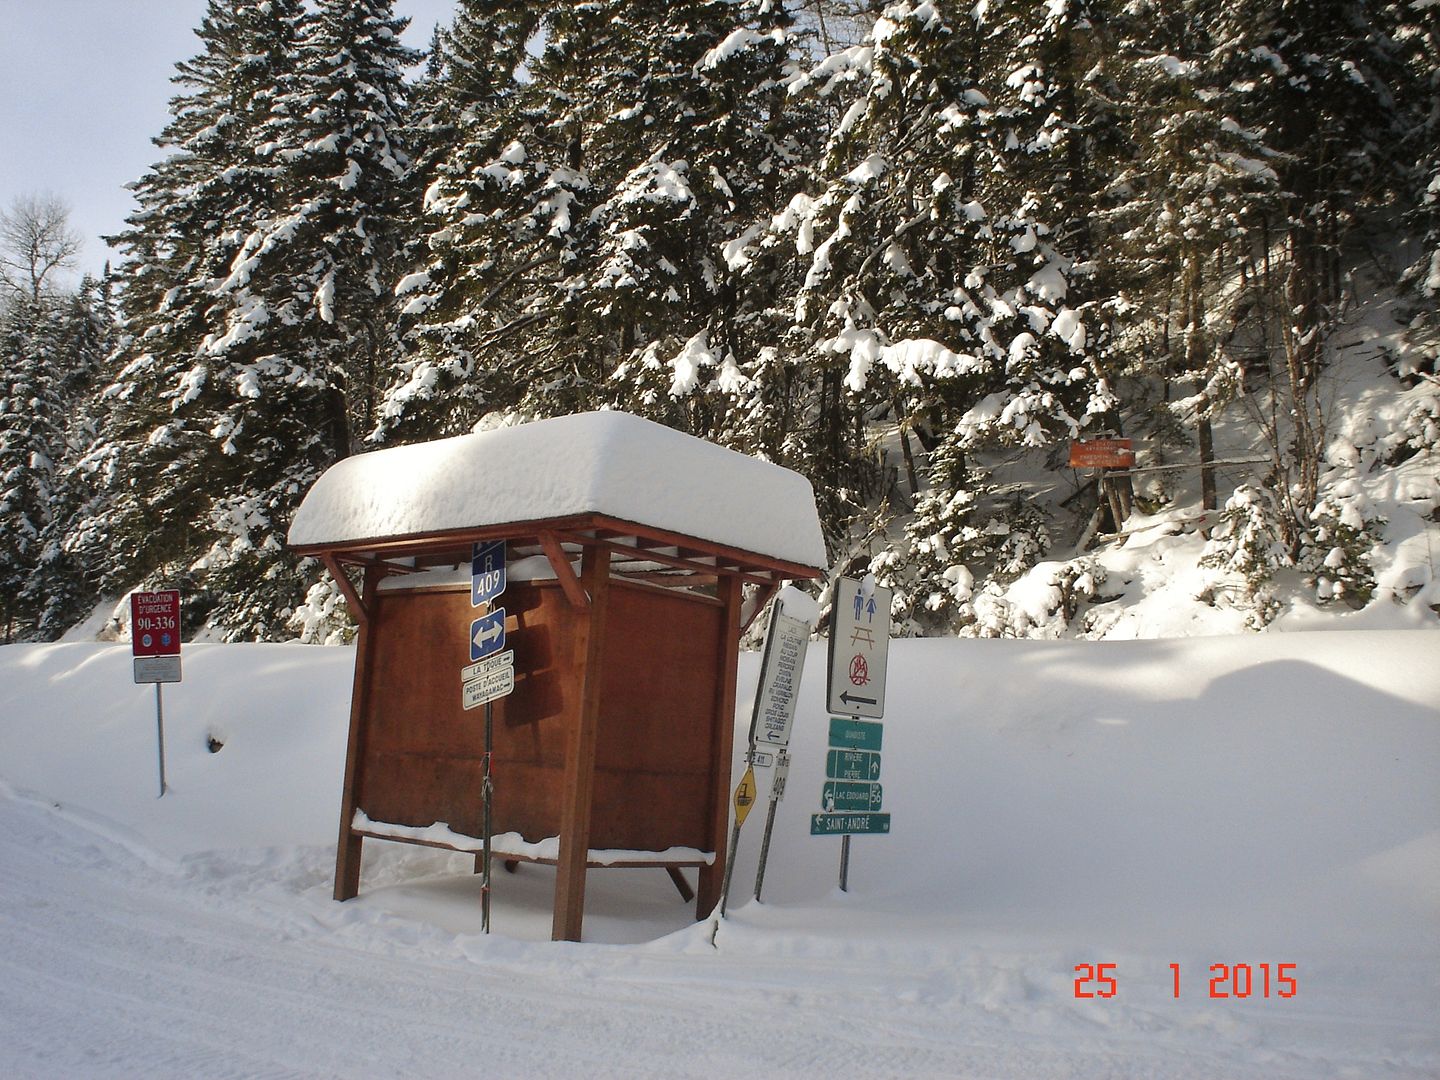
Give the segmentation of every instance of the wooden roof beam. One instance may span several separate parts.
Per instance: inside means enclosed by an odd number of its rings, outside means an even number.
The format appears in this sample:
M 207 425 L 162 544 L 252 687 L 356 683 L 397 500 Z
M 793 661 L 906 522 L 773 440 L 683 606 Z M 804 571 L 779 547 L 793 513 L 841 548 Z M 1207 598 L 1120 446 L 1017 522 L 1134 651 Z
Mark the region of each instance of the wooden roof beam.
M 363 626 L 369 623 L 371 613 L 345 572 L 334 555 L 327 553 L 320 558 L 339 588 L 358 624 Z
M 573 607 L 579 611 L 587 610 L 591 604 L 574 570 L 573 565 L 564 550 L 560 539 L 554 532 L 540 531 L 539 540 L 559 583 Z

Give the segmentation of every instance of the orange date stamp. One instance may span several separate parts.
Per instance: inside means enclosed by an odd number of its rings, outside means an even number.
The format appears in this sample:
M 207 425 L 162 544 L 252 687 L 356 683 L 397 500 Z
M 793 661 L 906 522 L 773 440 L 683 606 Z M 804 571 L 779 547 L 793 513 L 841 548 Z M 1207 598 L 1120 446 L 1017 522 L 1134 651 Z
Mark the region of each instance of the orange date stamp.
M 1209 965 L 1207 986 L 1209 999 L 1294 998 L 1298 991 L 1297 965 L 1293 963 L 1268 963 L 1217 963 Z M 1078 999 L 1113 998 L 1119 994 L 1118 964 L 1112 963 L 1081 963 L 1074 966 L 1074 997 Z M 1172 998 L 1179 999 L 1182 995 L 1182 975 L 1180 963 L 1170 963 Z

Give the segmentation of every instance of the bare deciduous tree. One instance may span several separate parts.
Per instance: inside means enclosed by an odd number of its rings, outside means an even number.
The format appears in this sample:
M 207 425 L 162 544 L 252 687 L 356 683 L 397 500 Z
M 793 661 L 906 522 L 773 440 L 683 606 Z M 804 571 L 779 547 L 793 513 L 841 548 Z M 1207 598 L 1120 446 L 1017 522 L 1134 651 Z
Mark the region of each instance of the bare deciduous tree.
M 83 247 L 83 237 L 69 226 L 69 208 L 63 200 L 52 194 L 33 194 L 15 198 L 8 210 L 0 210 L 0 286 L 38 300 L 55 272 L 72 266 Z

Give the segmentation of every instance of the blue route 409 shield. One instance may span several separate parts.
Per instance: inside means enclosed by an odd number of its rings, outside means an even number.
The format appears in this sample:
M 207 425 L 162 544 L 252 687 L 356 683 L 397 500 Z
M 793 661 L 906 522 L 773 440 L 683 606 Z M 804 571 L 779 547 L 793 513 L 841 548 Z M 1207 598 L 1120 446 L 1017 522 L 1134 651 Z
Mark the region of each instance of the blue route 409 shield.
M 506 589 L 506 570 L 507 548 L 505 540 L 473 544 L 472 550 L 472 606 L 479 606 L 490 603 Z
M 506 613 L 504 608 L 498 608 L 472 621 L 470 628 L 470 656 L 472 663 L 503 649 L 506 641 L 505 626 Z

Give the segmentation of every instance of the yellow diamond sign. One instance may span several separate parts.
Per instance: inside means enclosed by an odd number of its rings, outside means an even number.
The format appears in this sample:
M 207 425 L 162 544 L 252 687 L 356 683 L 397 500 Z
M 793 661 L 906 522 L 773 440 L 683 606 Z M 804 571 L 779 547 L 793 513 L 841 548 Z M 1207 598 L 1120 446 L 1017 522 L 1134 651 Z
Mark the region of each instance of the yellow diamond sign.
M 734 796 L 735 815 L 737 828 L 742 824 L 756 800 L 756 785 L 753 767 L 748 769 L 737 787 Z

